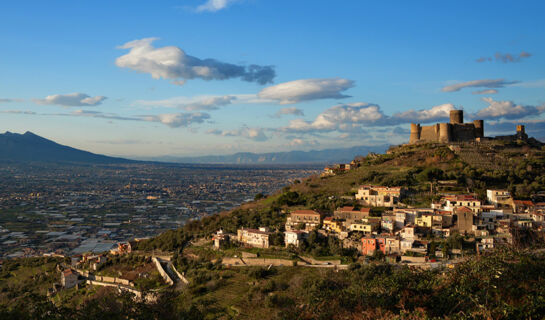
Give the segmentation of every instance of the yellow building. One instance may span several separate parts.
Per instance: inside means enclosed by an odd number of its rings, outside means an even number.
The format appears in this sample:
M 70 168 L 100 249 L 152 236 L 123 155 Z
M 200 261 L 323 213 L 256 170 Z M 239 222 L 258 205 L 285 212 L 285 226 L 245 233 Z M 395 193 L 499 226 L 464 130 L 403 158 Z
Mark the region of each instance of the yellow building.
M 366 206 L 377 207 L 392 207 L 399 202 L 401 197 L 405 190 L 401 187 L 392 187 L 376 186 L 364 185 L 359 187 L 358 192 L 355 196 L 355 199 L 361 201 L 359 202 Z
M 433 215 L 431 214 L 423 214 L 419 217 L 417 217 L 415 222 L 417 226 L 421 227 L 425 227 L 430 228 L 433 226 Z
M 343 231 L 344 230 L 342 220 L 335 219 L 332 217 L 325 217 L 323 221 L 323 229 L 334 232 L 339 233 Z
M 372 233 L 373 231 L 377 231 L 379 226 L 380 226 L 380 218 L 367 218 L 359 221 L 354 222 L 350 224 L 349 229 L 351 231 L 357 231 L 367 233 Z

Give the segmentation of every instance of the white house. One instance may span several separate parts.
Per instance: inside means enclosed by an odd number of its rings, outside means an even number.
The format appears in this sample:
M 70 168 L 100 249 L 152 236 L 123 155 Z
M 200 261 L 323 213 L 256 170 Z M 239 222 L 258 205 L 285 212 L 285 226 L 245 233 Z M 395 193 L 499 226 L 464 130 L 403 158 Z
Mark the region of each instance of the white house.
M 509 199 L 511 197 L 510 193 L 506 190 L 487 190 L 487 201 L 492 204 L 493 204 L 497 207 L 498 203 L 502 203 Z
M 294 230 L 292 231 L 287 231 L 285 232 L 285 236 L 284 243 L 285 241 L 285 245 L 287 248 L 290 244 L 296 246 L 294 247 L 299 247 L 301 243 L 304 239 L 308 237 L 308 233 L 300 230 Z
M 259 230 L 255 229 L 248 229 L 242 228 L 237 231 L 237 240 L 242 243 L 253 247 L 264 248 L 269 248 L 269 239 L 271 234 L 266 227 L 260 227 Z

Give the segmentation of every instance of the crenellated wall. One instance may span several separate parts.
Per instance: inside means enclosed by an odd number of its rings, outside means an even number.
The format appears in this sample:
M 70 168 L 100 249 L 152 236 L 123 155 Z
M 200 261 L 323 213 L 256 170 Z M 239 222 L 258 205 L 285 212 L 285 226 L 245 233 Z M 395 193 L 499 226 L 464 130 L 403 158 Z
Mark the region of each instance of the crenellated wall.
M 412 123 L 409 143 L 428 142 L 437 142 L 446 143 L 453 142 L 474 141 L 478 138 L 484 137 L 484 124 L 483 120 L 475 120 L 471 123 L 463 123 L 463 110 L 452 110 L 450 113 L 450 123 L 439 123 L 427 126 Z

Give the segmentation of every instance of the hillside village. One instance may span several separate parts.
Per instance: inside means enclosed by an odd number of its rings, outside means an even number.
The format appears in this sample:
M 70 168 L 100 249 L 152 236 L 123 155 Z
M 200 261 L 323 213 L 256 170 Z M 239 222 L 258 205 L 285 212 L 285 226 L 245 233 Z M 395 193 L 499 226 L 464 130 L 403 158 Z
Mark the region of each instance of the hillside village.
M 540 145 L 528 145 L 528 137 L 520 135 L 520 126 L 516 135 L 478 141 L 464 141 L 444 143 L 419 142 L 391 148 L 385 155 L 370 154 L 365 157 L 356 157 L 351 163 L 327 166 L 321 175 L 295 182 L 275 195 L 267 196 L 259 194 L 254 202 L 243 206 L 241 213 L 246 215 L 243 220 L 229 215 L 209 216 L 217 221 L 204 220 L 187 225 L 186 230 L 205 228 L 208 232 L 200 232 L 174 246 L 155 245 L 162 237 L 119 243 L 117 247 L 104 254 L 85 253 L 71 257 L 69 263 L 58 267 L 61 277 L 61 286 L 50 290 L 53 295 L 62 287 L 69 288 L 85 283 L 95 286 L 114 286 L 119 290 L 132 292 L 141 298 L 146 295 L 139 284 L 143 278 L 156 277 L 155 285 L 145 289 L 159 290 L 187 285 L 193 280 L 185 275 L 187 259 L 206 259 L 226 267 L 271 266 L 346 269 L 353 263 L 371 263 L 380 261 L 423 269 L 451 268 L 475 255 L 481 255 L 503 247 L 526 247 L 543 242 L 545 231 L 545 193 L 538 181 L 542 180 L 543 151 Z M 539 173 L 529 189 L 524 184 L 512 185 L 507 188 L 497 188 L 499 182 L 495 181 L 490 185 L 462 177 L 461 169 L 466 170 L 469 163 L 483 173 L 469 172 L 477 178 L 485 178 L 485 170 L 499 170 L 494 166 L 508 165 L 509 158 L 516 154 L 521 155 L 520 150 L 525 150 L 524 158 L 531 158 Z M 125 257 L 139 256 L 150 267 L 136 276 L 128 276 L 131 267 L 112 278 L 103 273 L 105 266 L 113 266 Z M 332 186 L 347 191 L 339 195 L 339 190 L 323 191 L 312 197 L 322 205 L 310 204 L 301 200 L 301 190 L 316 188 L 321 185 L 324 189 Z M 376 182 L 377 177 L 389 177 L 384 184 L 368 183 L 356 185 L 349 177 L 360 177 L 363 173 L 367 182 Z M 415 170 L 410 161 L 428 162 L 428 168 Z M 271 211 L 275 217 L 269 224 L 260 223 Z M 405 162 L 410 171 L 404 171 L 394 165 Z M 382 165 L 390 173 L 372 171 Z M 458 169 L 448 175 L 448 168 L 455 163 Z M 408 176 L 415 177 L 421 182 L 407 183 Z M 489 159 L 478 157 L 487 149 Z M 224 226 L 212 231 L 218 220 Z M 514 193 L 521 194 L 524 190 L 526 195 L 519 199 Z M 244 224 L 244 219 L 251 220 L 252 224 Z M 259 213 L 265 207 L 268 213 Z M 156 299 L 154 294 L 146 299 Z M 531 163 L 525 169 L 531 171 Z M 395 186 L 396 181 L 405 182 Z
M 350 193 L 339 197 L 343 205 L 327 210 L 309 210 L 312 208 L 294 208 L 286 211 L 286 220 L 283 230 L 283 245 L 290 250 L 308 245 L 308 239 L 312 232 L 325 239 L 336 238 L 342 248 L 355 249 L 366 262 L 369 256 L 386 260 L 392 263 L 404 263 L 419 267 L 432 268 L 457 263 L 465 255 L 480 254 L 498 247 L 527 244 L 533 240 L 522 236 L 531 233 L 533 237 L 543 237 L 545 229 L 545 190 L 540 189 L 519 199 L 505 188 L 496 188 L 485 183 L 480 184 L 480 194 L 465 181 L 459 182 L 460 175 L 454 174 L 450 180 L 444 180 L 444 171 L 436 168 L 422 170 L 424 174 L 423 185 L 429 184 L 429 193 L 422 190 L 418 194 L 426 194 L 429 201 L 414 204 L 415 189 L 407 185 L 382 185 L 362 184 L 358 186 L 349 185 Z M 517 142 L 540 149 L 541 143 L 527 136 L 523 126 L 517 126 L 515 135 L 492 137 L 484 137 L 483 120 L 478 120 L 468 124 L 463 124 L 463 111 L 452 110 L 449 123 L 426 127 L 429 132 L 436 130 L 437 135 L 415 137 L 412 131 L 409 145 L 391 148 L 385 156 L 370 154 L 366 157 L 357 157 L 352 162 L 325 167 L 320 177 L 324 182 L 332 177 L 345 175 L 381 158 L 401 158 L 419 148 L 428 149 L 435 153 L 432 162 L 440 158 L 437 152 L 446 154 L 448 159 L 461 158 L 465 161 L 488 169 L 500 163 L 494 163 L 494 155 L 502 154 L 498 150 Z M 272 246 L 271 237 L 275 235 L 266 224 L 258 229 L 244 227 L 239 229 L 236 234 L 227 235 L 220 229 L 214 237 L 214 248 L 219 249 L 230 241 L 246 246 L 266 249 Z M 490 158 L 482 158 L 482 150 L 489 152 Z M 339 195 L 331 193 L 323 196 L 333 199 Z M 442 141 L 442 136 L 448 136 L 448 140 Z M 440 135 L 439 128 L 447 132 Z M 503 156 L 504 161 L 513 160 Z M 533 170 L 529 164 L 526 169 Z
M 284 242 L 286 247 L 300 247 L 314 230 L 324 237 L 334 237 L 341 240 L 344 247 L 355 248 L 364 256 L 383 255 L 393 262 L 415 263 L 419 265 L 441 261 L 448 261 L 450 257 L 459 257 L 462 253 L 462 247 L 439 249 L 431 243 L 440 239 L 446 239 L 457 234 L 473 238 L 475 245 L 474 252 L 478 254 L 499 246 L 513 245 L 514 231 L 532 229 L 539 232 L 544 232 L 545 220 L 545 202 L 534 203 L 530 200 L 521 200 L 513 199 L 508 190 L 488 189 L 486 201 L 479 200 L 475 194 L 454 194 L 442 193 L 440 199 L 427 208 L 414 208 L 403 203 L 403 198 L 407 190 L 403 187 L 393 187 L 362 185 L 355 196 L 356 206 L 339 207 L 332 213 L 321 213 L 314 210 L 295 210 L 289 213 L 285 223 Z M 270 238 L 273 233 L 265 226 L 258 229 L 240 228 L 236 235 L 228 235 L 220 231 L 214 236 L 214 247 L 219 250 L 231 240 L 246 246 L 268 249 L 272 246 Z M 373 208 L 382 208 L 378 212 Z

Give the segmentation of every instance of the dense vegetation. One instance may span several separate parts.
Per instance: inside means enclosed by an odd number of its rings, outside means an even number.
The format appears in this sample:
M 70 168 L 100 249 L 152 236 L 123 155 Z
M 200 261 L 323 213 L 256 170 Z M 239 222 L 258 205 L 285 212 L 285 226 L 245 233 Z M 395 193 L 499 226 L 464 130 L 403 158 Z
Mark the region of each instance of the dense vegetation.
M 0 304 L 0 319 L 94 319 L 98 318 L 119 319 L 212 319 L 251 318 L 274 319 L 374 319 L 399 317 L 403 318 L 498 319 L 540 319 L 545 313 L 545 257 L 542 253 L 504 249 L 464 262 L 452 270 L 422 271 L 380 263 L 367 265 L 352 264 L 348 270 L 339 272 L 304 268 L 248 268 L 226 269 L 220 265 L 204 261 L 192 261 L 190 267 L 194 280 L 191 285 L 180 292 L 173 291 L 165 295 L 156 304 L 146 304 L 133 301 L 129 296 L 103 290 L 86 299 L 76 306 L 55 305 L 44 296 L 29 290 L 22 299 L 12 300 L 10 304 Z

